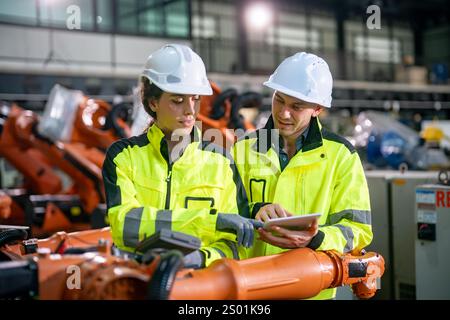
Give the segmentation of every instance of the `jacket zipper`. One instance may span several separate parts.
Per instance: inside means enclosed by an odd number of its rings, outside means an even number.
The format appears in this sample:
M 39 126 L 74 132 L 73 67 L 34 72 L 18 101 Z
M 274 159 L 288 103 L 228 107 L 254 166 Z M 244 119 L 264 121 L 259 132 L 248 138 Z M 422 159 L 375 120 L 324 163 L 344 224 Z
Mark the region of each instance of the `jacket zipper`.
M 172 164 L 168 163 L 168 174 L 166 179 L 167 187 L 166 195 L 165 208 L 166 210 L 170 208 L 170 198 L 171 184 L 172 168 Z

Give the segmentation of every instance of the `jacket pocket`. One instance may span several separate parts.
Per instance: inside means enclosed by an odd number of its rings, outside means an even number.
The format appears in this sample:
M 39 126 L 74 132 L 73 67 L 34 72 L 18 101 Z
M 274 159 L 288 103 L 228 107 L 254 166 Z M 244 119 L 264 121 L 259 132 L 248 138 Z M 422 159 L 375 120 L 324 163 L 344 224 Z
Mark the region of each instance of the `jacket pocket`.
M 204 197 L 186 196 L 185 199 L 184 208 L 189 209 L 213 208 L 215 204 L 215 199 L 212 197 Z
M 261 179 L 251 178 L 249 181 L 249 192 L 250 202 L 266 202 L 266 187 L 267 183 L 266 179 L 262 178 Z
M 191 185 L 180 189 L 177 193 L 177 204 L 181 200 L 184 208 L 193 209 L 216 208 L 221 201 L 220 200 L 225 197 L 224 191 L 225 189 L 223 185 L 216 184 L 212 183 L 203 183 L 205 182 Z

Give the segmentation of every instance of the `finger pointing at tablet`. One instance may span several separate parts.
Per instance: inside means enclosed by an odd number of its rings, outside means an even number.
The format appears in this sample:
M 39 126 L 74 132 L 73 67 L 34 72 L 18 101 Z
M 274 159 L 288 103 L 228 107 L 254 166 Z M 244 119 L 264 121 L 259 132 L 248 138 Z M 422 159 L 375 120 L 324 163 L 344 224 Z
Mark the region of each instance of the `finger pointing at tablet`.
M 280 205 L 278 204 L 267 204 L 260 208 L 255 217 L 258 220 L 263 221 L 267 221 L 271 219 L 279 218 L 292 216 L 293 214 L 289 212 Z

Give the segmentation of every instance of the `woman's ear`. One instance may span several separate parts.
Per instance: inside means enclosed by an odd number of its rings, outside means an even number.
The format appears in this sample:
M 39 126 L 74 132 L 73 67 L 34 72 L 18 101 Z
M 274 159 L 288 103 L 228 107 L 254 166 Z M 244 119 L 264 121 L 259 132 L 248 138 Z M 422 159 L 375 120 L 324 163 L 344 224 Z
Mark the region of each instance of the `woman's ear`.
M 156 99 L 149 99 L 149 106 L 152 111 L 156 113 L 158 109 L 158 104 Z

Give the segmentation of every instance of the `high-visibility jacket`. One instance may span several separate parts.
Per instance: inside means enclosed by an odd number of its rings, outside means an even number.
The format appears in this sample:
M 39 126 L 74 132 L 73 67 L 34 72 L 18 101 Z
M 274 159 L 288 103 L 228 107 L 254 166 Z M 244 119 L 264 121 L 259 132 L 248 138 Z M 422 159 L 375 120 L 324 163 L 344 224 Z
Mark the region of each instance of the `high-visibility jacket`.
M 372 236 L 369 191 L 360 159 L 355 149 L 347 140 L 322 128 L 317 118 L 312 118 L 307 136 L 300 151 L 291 158 L 285 169 L 281 171 L 277 143 L 279 138 L 273 130 L 273 120 L 270 116 L 266 127 L 241 138 L 233 147 L 232 154 L 239 171 L 249 199 L 252 218 L 265 203 L 277 203 L 295 215 L 321 213 L 318 233 L 307 247 L 317 250 L 335 250 L 341 253 L 360 250 L 370 244 Z M 256 256 L 277 254 L 286 250 L 258 240 L 249 255 Z M 316 298 L 332 298 L 335 294 L 336 289 L 328 289 L 321 292 Z
M 118 248 L 127 251 L 133 251 L 138 243 L 162 228 L 167 228 L 192 235 L 201 239 L 202 243 L 201 251 L 205 253 L 207 266 L 213 261 L 225 257 L 240 259 L 245 258 L 245 248 L 237 246 L 235 234 L 216 231 L 217 212 L 248 216 L 248 201 L 237 170 L 231 160 L 231 156 L 219 151 L 218 146 L 200 141 L 200 131 L 195 127 L 191 134 L 189 143 L 179 159 L 170 165 L 168 159 L 167 143 L 161 130 L 154 123 L 146 133 L 139 136 L 117 141 L 109 147 L 103 167 L 103 176 L 107 199 L 108 217 L 112 232 L 113 241 Z

